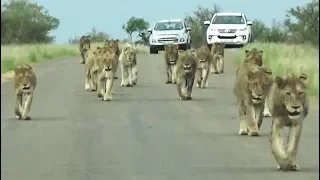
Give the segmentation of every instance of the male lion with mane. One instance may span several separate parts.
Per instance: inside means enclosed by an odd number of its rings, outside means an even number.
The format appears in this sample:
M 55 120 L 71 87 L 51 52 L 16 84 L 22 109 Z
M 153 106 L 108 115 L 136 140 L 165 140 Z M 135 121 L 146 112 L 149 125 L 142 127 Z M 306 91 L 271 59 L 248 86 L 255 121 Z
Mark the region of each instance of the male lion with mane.
M 18 67 L 14 68 L 14 79 L 13 77 L 14 82 L 15 98 L 16 96 L 14 112 L 16 116 L 17 119 L 30 120 L 31 118 L 32 117 L 28 116 L 31 108 L 33 98 L 33 94 L 35 87 L 36 89 L 37 81 L 36 76 L 34 72 L 32 67 L 30 65 L 26 64 L 27 65 L 22 65 Z
M 177 78 L 177 89 L 180 100 L 192 100 L 192 96 L 191 95 L 196 73 L 197 67 L 196 58 L 194 54 L 189 50 L 183 52 L 179 55 L 179 59 L 176 66 Z
M 179 55 L 178 50 L 179 52 L 179 45 L 175 44 L 167 44 L 165 47 L 165 63 L 167 75 L 167 79 L 166 84 L 171 84 L 171 83 L 175 84 L 176 82 L 176 75 L 175 68 Z
M 266 100 L 269 107 L 272 115 L 271 140 L 270 139 L 271 145 L 272 153 L 278 164 L 278 169 L 288 171 L 299 171 L 300 168 L 296 161 L 296 157 L 302 130 L 303 122 L 305 118 L 308 114 L 309 108 L 309 102 L 307 94 L 307 80 L 308 78 L 306 74 L 302 73 L 299 77 L 293 74 L 289 74 L 285 77 L 281 77 L 277 76 L 271 88 L 270 93 Z M 284 126 L 289 127 L 289 132 L 287 144 L 287 148 L 285 148 L 283 142 L 284 138 Z
M 267 92 L 270 88 L 272 83 L 272 72 L 270 68 L 257 66 L 256 64 L 244 63 L 239 67 L 233 91 L 237 99 L 237 103 L 239 112 L 240 120 L 240 126 L 239 135 L 259 136 L 259 129 L 262 123 L 263 119 L 263 114 L 265 97 Z

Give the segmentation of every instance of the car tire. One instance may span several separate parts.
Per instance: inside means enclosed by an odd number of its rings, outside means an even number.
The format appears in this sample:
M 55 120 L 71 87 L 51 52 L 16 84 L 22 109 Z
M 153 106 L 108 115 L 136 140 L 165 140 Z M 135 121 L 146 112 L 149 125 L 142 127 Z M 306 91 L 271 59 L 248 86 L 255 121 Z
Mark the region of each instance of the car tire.
M 150 54 L 158 54 L 158 49 L 157 51 L 156 47 L 152 46 L 150 46 Z

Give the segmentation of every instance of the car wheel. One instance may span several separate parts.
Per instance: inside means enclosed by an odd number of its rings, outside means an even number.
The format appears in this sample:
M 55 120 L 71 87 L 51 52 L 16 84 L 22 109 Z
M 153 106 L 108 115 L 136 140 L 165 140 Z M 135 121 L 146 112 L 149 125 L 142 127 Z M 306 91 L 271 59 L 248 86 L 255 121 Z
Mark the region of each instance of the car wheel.
M 150 54 L 158 54 L 158 49 L 157 51 L 156 47 L 152 46 L 150 46 Z

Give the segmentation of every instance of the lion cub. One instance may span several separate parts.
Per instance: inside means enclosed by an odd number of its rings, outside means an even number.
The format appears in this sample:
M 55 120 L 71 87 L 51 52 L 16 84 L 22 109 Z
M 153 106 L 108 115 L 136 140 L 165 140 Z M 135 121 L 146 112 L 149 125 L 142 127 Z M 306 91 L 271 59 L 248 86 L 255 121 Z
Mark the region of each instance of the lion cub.
M 263 119 L 263 115 L 265 96 L 272 83 L 272 72 L 270 68 L 266 67 L 257 66 L 256 64 L 248 63 L 243 63 L 239 68 L 237 74 L 233 91 L 237 99 L 238 108 L 239 112 L 240 120 L 240 127 L 239 134 L 242 135 L 259 136 L 259 129 L 262 123 Z
M 206 46 L 202 46 L 196 51 L 197 65 L 197 87 L 202 88 L 206 88 L 208 84 L 208 79 L 210 67 L 211 63 L 212 63 L 213 57 L 208 47 Z
M 179 45 L 175 44 L 167 44 L 165 47 L 165 63 L 167 75 L 167 79 L 166 84 L 171 84 L 171 83 L 175 84 L 176 82 L 176 75 L 175 68 L 179 55 L 178 51 L 179 49 Z
M 32 117 L 28 116 L 31 108 L 33 97 L 33 93 L 36 87 L 37 81 L 36 76 L 31 66 L 27 64 L 28 65 L 24 65 L 14 68 L 14 86 L 16 99 L 15 104 L 14 112 L 16 116 L 17 119 L 30 120 L 31 118 Z
M 195 77 L 196 71 L 197 69 L 196 58 L 193 53 L 189 50 L 182 52 L 179 56 L 176 67 L 177 79 L 177 89 L 180 100 L 192 100 L 192 96 L 191 95 Z
M 224 54 L 225 44 L 221 43 L 215 43 L 212 45 L 211 52 L 213 56 L 213 60 L 211 64 L 211 73 L 217 74 L 222 73 L 220 74 L 224 73 Z
M 291 170 L 296 171 L 300 170 L 299 166 L 296 161 L 296 157 L 303 124 L 304 119 L 308 114 L 309 107 L 309 103 L 307 93 L 307 78 L 308 78 L 306 74 L 302 74 L 298 76 L 289 73 L 286 77 L 276 77 L 274 82 L 271 88 L 269 98 L 268 96 L 266 100 L 269 107 L 272 115 L 271 140 L 271 146 L 272 152 L 278 164 L 278 169 L 287 170 Z M 284 134 L 284 127 L 286 126 L 290 128 L 287 145 L 286 149 L 283 144 Z
M 116 53 L 107 49 L 106 48 L 106 52 L 102 52 L 99 62 L 98 60 L 98 80 L 97 78 L 98 86 L 98 91 L 97 89 L 99 99 L 101 100 L 108 101 L 112 100 L 112 92 L 114 81 L 114 77 L 118 67 L 118 57 Z
M 137 67 L 137 62 L 136 51 L 132 45 L 131 44 L 127 44 L 122 50 L 119 59 L 121 70 L 122 78 L 121 82 L 121 86 L 130 87 L 137 84 L 137 76 L 138 72 Z

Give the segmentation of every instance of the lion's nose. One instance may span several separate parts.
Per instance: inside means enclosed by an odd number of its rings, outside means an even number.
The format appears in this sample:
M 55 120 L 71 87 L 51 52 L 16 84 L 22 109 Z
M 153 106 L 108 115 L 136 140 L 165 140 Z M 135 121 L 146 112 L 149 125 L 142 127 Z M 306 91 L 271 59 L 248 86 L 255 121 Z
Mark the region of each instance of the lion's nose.
M 296 109 L 300 108 L 300 105 L 293 105 L 292 108 Z
M 25 86 L 29 85 L 25 83 L 24 86 Z

